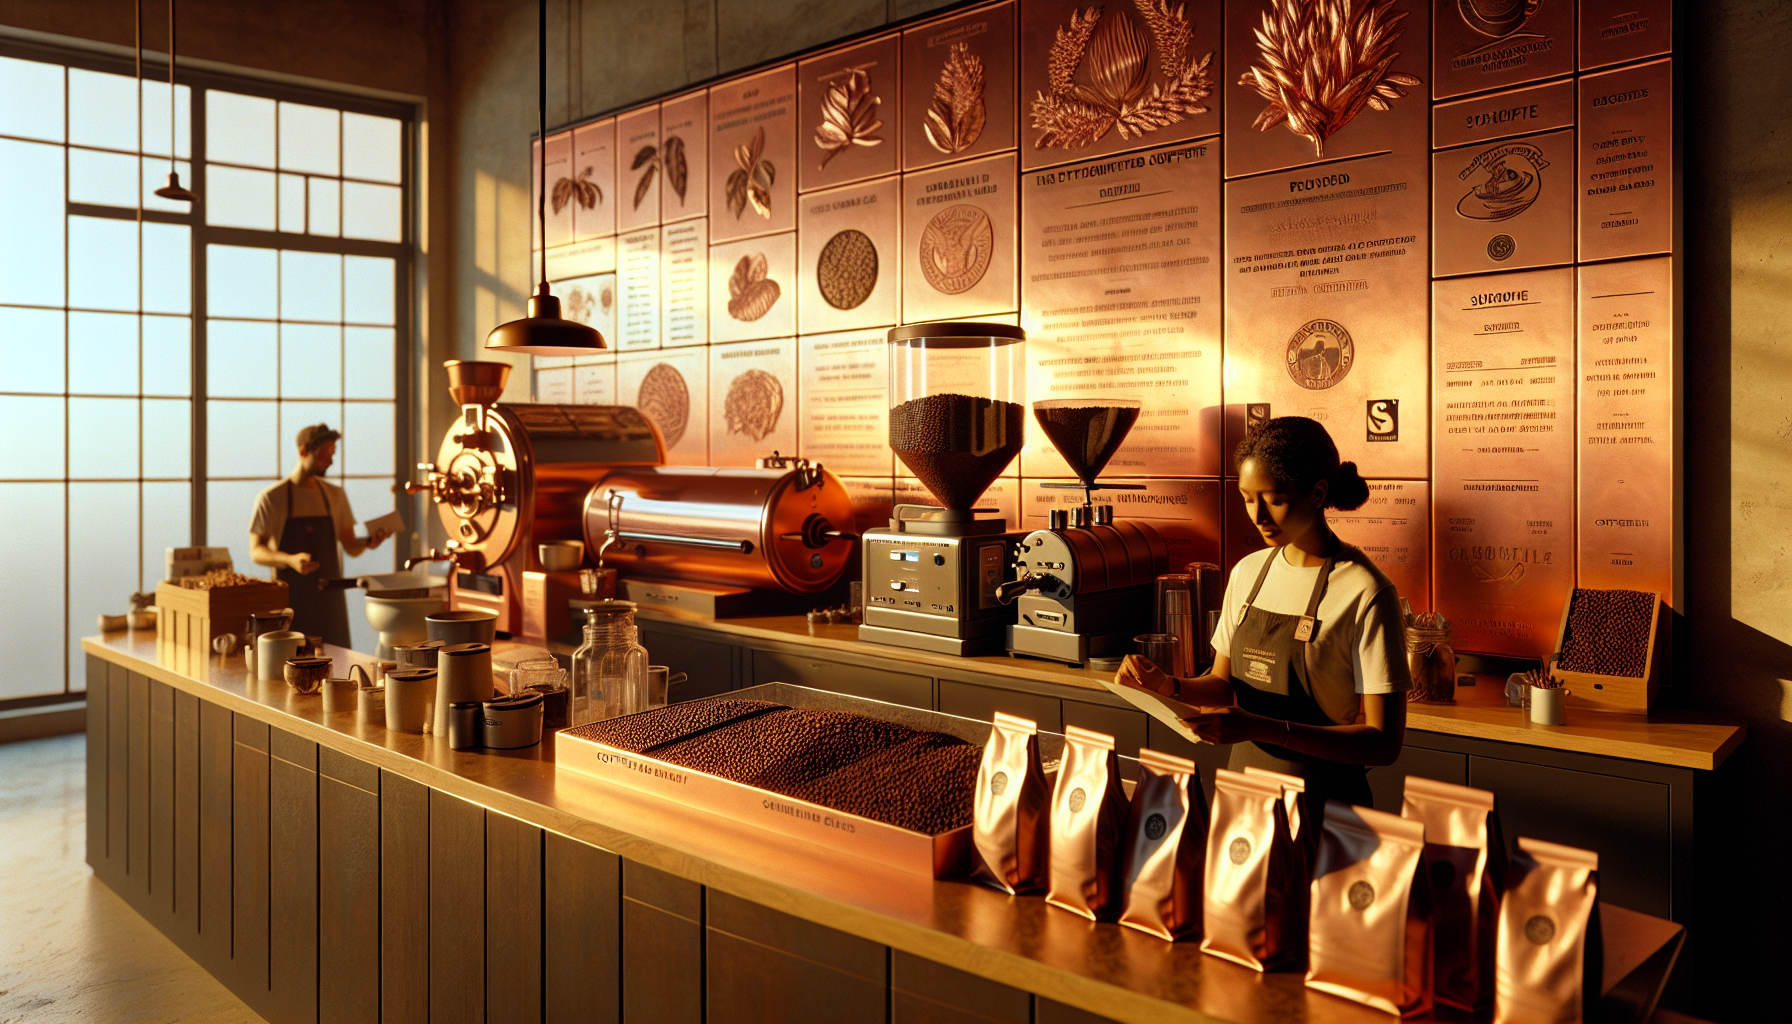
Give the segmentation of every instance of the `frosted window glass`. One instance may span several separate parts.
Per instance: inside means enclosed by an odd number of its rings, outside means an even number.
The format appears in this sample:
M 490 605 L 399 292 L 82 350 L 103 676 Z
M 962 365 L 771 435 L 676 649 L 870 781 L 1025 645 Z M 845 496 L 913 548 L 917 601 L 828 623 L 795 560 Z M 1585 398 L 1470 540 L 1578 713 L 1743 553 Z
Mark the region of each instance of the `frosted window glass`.
M 69 143 L 138 152 L 137 122 L 134 113 L 137 103 L 136 83 L 134 77 L 70 68 L 68 72 L 68 119 Z
M 58 310 L 25 309 L 13 307 L 0 307 L 0 365 L 7 367 L 0 379 L 0 391 L 16 392 L 61 393 L 64 389 L 64 314 Z
M 0 444 L 0 479 L 62 479 L 64 469 L 64 399 L 47 397 L 21 397 L 0 395 L 0 436 L 11 438 L 31 438 L 31 444 Z
M 272 169 L 275 165 L 275 100 L 248 96 L 216 90 L 207 90 L 207 160 Z M 208 185 L 210 176 L 217 168 L 209 168 Z
M 86 217 L 68 217 L 69 265 L 71 269 L 68 292 L 68 305 L 79 308 L 135 311 L 138 307 L 138 242 L 136 222 Z
M 64 150 L 60 146 L 0 139 L 0 195 L 7 198 L 0 206 L 0 239 L 8 240 L 0 248 L 0 303 L 13 303 L 62 306 L 64 299 Z
M 395 187 L 344 181 L 342 201 L 342 237 L 392 242 L 402 242 L 402 189 Z
M 271 172 L 241 169 L 213 164 L 208 166 L 205 203 L 207 224 L 270 231 L 276 229 L 275 174 Z
M 166 159 L 169 154 L 169 120 L 170 108 L 167 82 L 147 80 L 143 84 L 143 143 L 142 152 L 163 157 L 161 174 L 166 175 Z M 178 85 L 176 89 L 175 132 L 175 157 L 188 158 L 191 154 L 191 88 L 185 85 Z M 192 181 L 182 170 L 183 181 Z
M 139 158 L 129 155 L 93 150 L 70 148 L 68 159 L 68 197 L 71 202 L 120 207 L 135 208 L 138 190 Z
M 69 392 L 79 394 L 134 395 L 138 393 L 138 317 L 131 314 L 71 312 L 68 320 Z
M 0 57 L 0 134 L 60 142 L 64 134 L 64 70 L 58 65 Z
M 395 349 L 395 332 L 389 328 L 347 327 L 344 332 L 344 352 L 343 395 L 348 398 L 392 400 L 395 396 L 394 373 Z
M 191 476 L 191 409 L 189 401 L 169 399 L 145 399 L 142 404 L 142 475 L 147 478 L 159 477 L 185 479 Z
M 192 204 L 184 200 L 173 200 L 155 195 L 155 191 L 168 185 L 168 164 L 165 158 L 147 157 L 143 159 L 144 173 L 142 189 L 144 209 L 185 214 L 190 212 Z M 176 165 L 183 187 L 191 187 L 195 182 L 190 161 L 178 160 Z
M 233 321 L 214 319 L 207 324 L 207 351 L 208 391 L 213 396 L 238 398 L 275 398 L 278 393 L 278 328 L 274 323 Z M 210 430 L 215 437 L 217 427 L 213 425 Z
M 191 330 L 189 317 L 147 316 L 142 319 L 142 385 L 144 394 L 176 396 L 191 396 Z
M 323 423 L 345 434 L 340 402 L 298 401 L 280 403 L 280 419 L 279 434 L 282 446 L 283 469 L 289 469 L 296 461 L 298 454 L 296 437 L 299 431 L 306 426 Z M 333 479 L 342 474 L 344 442 L 339 439 L 333 467 L 327 473 Z
M 213 316 L 242 317 L 274 319 L 278 316 L 278 258 L 276 250 L 210 244 L 208 248 L 208 313 Z
M 338 180 L 313 177 L 309 179 L 309 198 L 310 204 L 309 233 L 320 236 L 335 237 L 340 235 L 341 184 Z
M 384 476 L 389 479 L 395 472 L 396 452 L 394 442 L 396 423 L 395 406 L 391 403 L 350 402 L 345 404 L 343 450 L 343 474 Z
M 342 257 L 337 254 L 282 250 L 280 254 L 281 280 L 280 310 L 282 320 L 304 320 L 340 322 L 342 315 Z
M 346 256 L 344 264 L 344 311 L 343 318 L 346 322 L 381 325 L 393 325 L 395 296 L 394 285 L 395 261 L 387 257 Z
M 0 532 L 0 556 L 10 578 L 30 584 L 0 587 L 0 619 L 7 627 L 0 631 L 0 663 L 7 667 L 0 675 L 0 699 L 64 691 L 66 653 L 63 645 L 50 639 L 64 636 L 64 532 L 67 519 L 63 484 L 0 484 L 0 508 L 19 511 L 9 529 Z M 93 632 L 91 626 L 77 635 Z
M 402 122 L 396 119 L 344 112 L 342 125 L 343 143 L 343 176 L 397 184 L 401 182 L 402 156 Z
M 279 475 L 284 447 L 279 444 L 277 425 L 277 404 L 270 401 L 242 401 L 210 400 L 207 404 L 207 474 L 213 477 L 241 477 L 272 478 Z M 245 530 L 252 509 L 245 506 L 240 513 Z
M 149 312 L 188 313 L 191 309 L 191 266 L 190 229 L 187 225 L 167 224 L 146 221 L 143 225 L 143 308 Z
M 279 161 L 281 169 L 316 173 L 334 176 L 340 174 L 339 147 L 339 114 L 337 110 L 285 102 L 279 103 Z
M 96 632 L 98 614 L 121 614 L 129 610 L 128 597 L 139 588 L 138 484 L 132 483 L 76 483 L 69 485 L 69 529 L 76 542 L 68 546 L 68 645 L 72 676 L 84 678 L 85 655 L 80 649 L 80 637 Z
M 166 548 L 192 546 L 192 486 L 187 482 L 173 483 L 148 482 L 142 485 L 143 586 L 150 589 L 166 575 Z M 237 540 L 233 545 L 241 570 L 249 575 L 266 571 L 249 565 L 246 546 Z M 213 542 L 221 545 L 231 537 Z
M 305 233 L 306 200 L 305 179 L 303 175 L 287 174 L 279 174 L 278 222 L 280 232 Z
M 138 400 L 134 398 L 70 398 L 68 412 L 68 472 L 71 479 L 136 479 L 139 474 L 138 424 Z
M 281 397 L 286 398 L 336 398 L 341 394 L 342 342 L 341 328 L 332 325 L 286 324 L 281 326 Z
M 206 487 L 207 501 L 207 544 L 230 547 L 237 569 L 247 574 L 264 575 L 269 571 L 250 562 L 248 531 L 259 492 L 276 481 L 274 477 L 263 479 L 236 481 L 209 481 Z

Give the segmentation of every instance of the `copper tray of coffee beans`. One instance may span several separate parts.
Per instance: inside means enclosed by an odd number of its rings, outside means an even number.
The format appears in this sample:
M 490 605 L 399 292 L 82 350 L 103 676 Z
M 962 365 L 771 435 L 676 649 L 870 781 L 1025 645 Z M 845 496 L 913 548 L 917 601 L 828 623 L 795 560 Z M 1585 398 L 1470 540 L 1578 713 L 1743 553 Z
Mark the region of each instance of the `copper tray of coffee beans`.
M 787 684 L 774 683 L 565 730 L 556 736 L 557 767 L 852 855 L 935 878 L 962 875 L 969 867 L 973 790 L 990 723 Z M 1049 768 L 1062 752 L 1062 736 L 1041 733 L 1041 753 Z

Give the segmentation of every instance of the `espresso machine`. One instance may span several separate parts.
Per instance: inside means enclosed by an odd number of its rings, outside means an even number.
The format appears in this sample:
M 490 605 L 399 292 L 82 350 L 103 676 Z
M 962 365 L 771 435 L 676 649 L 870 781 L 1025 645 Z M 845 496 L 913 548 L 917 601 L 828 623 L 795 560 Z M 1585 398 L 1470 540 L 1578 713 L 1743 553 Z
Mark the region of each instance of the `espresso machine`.
M 1016 578 L 997 587 L 998 602 L 1016 605 L 1016 621 L 1005 629 L 1007 651 L 1079 666 L 1091 658 L 1121 657 L 1132 650 L 1134 636 L 1152 630 L 1156 577 L 1169 569 L 1166 543 L 1150 524 L 1114 520 L 1112 504 L 1094 504 L 1095 490 L 1138 490 L 1143 484 L 1099 484 L 1095 480 L 1124 440 L 1141 411 L 1138 400 L 1102 399 L 1054 399 L 1033 404 L 1036 421 L 1079 479 L 1077 483 L 1044 483 L 1044 488 L 1082 488 L 1085 500 L 1079 507 L 1051 509 L 1047 528 L 1027 533 L 1018 544 L 1015 563 Z
M 863 640 L 956 655 L 1000 654 L 1009 611 L 997 598 L 1020 537 L 1002 518 L 977 516 L 995 510 L 972 507 L 1021 450 L 1024 438 L 1024 331 L 1018 327 L 987 323 L 928 323 L 895 328 L 889 332 L 891 406 L 888 435 L 894 452 L 940 505 L 898 504 L 893 509 L 888 528 L 873 528 L 863 534 Z

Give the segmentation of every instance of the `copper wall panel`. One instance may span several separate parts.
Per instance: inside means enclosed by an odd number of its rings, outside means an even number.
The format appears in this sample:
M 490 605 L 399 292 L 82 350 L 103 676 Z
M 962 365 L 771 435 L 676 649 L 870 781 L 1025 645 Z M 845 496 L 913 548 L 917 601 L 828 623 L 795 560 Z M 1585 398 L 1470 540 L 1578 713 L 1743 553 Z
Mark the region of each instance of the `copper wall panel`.
M 886 492 L 894 458 L 888 443 L 888 355 L 885 329 L 874 329 L 802 336 L 798 340 L 798 455 L 824 464 L 837 473 L 884 477 Z
M 658 348 L 660 343 L 660 311 L 659 292 L 661 272 L 659 247 L 660 231 L 656 228 L 647 228 L 618 238 L 618 281 L 620 296 L 617 350 L 624 351 Z
M 663 102 L 661 109 L 662 184 L 660 189 L 661 221 L 667 223 L 707 214 L 709 190 L 709 144 L 708 93 L 702 90 Z
M 709 327 L 708 290 L 708 221 L 703 217 L 668 224 L 661 229 L 660 249 L 661 257 L 662 348 L 707 344 Z
M 616 123 L 614 117 L 606 119 L 575 129 L 573 136 L 573 154 L 570 181 L 567 186 L 567 206 L 572 209 L 575 241 L 617 233 Z M 558 192 L 550 192 L 550 210 L 558 197 Z M 556 178 L 554 185 L 557 189 L 561 184 Z
M 1160 145 L 1219 133 L 1221 9 L 1217 0 L 1193 0 L 1163 5 L 1144 2 L 1086 5 L 1077 0 L 1022 0 L 1020 15 L 1021 126 L 1021 166 L 1027 170 L 1073 160 L 1083 160 L 1149 145 Z
M 1429 356 L 1426 155 L 1366 157 L 1316 169 L 1284 171 L 1226 184 L 1226 445 L 1228 449 L 1242 436 L 1248 404 L 1267 402 L 1271 416 L 1302 415 L 1324 422 L 1345 459 L 1357 462 L 1365 476 L 1422 478 L 1428 471 L 1427 422 Z
M 1434 485 L 1435 607 L 1452 622 L 1457 649 L 1541 659 L 1554 649 L 1564 600 L 1574 584 L 1575 339 L 1575 271 L 1567 267 L 1516 274 L 1463 278 L 1434 285 Z
M 795 68 L 793 64 L 711 87 L 709 94 L 709 200 L 712 243 L 794 229 L 796 222 L 795 204 L 799 127 Z
M 1028 330 L 1028 400 L 1100 396 L 1144 401 L 1139 422 L 1109 464 L 1110 471 L 1166 475 L 1219 476 L 1221 439 L 1220 158 L 1218 139 L 1022 175 L 1022 325 Z M 1069 476 L 1069 468 L 1030 416 L 1022 471 L 1031 476 Z
M 618 298 L 617 274 L 605 273 L 563 280 L 553 280 L 552 292 L 560 299 L 562 317 L 596 329 L 612 348 L 618 344 L 617 320 L 619 303 Z M 557 365 L 537 358 L 536 367 Z
M 1016 254 L 1016 157 L 1009 154 L 904 175 L 903 259 L 903 322 L 976 317 L 1018 309 Z
M 1362 549 L 1394 584 L 1400 596 L 1407 599 L 1415 612 L 1430 609 L 1430 484 L 1423 480 L 1371 479 L 1369 501 L 1360 509 L 1349 512 L 1328 510 L 1328 520 L 1338 537 Z M 1225 549 L 1224 570 L 1229 574 L 1240 559 L 1264 546 L 1260 535 L 1249 518 L 1235 479 L 1226 479 L 1221 486 Z
M 1583 71 L 1623 62 L 1667 53 L 1672 50 L 1673 24 L 1673 5 L 1671 0 L 1580 0 L 1579 67 Z
M 1575 122 L 1576 104 L 1573 79 L 1559 81 L 1433 105 L 1433 147 L 1438 148 L 1489 142 L 1497 139 L 1573 126 Z
M 795 338 L 784 338 L 711 346 L 708 350 L 710 363 L 709 466 L 753 467 L 756 459 L 776 451 L 787 455 L 797 452 L 797 362 Z
M 1440 277 L 1574 262 L 1575 132 L 1567 130 L 1440 151 L 1433 156 L 1433 274 Z
M 545 163 L 545 174 L 550 188 L 562 181 L 572 183 L 576 177 L 572 171 L 573 155 L 573 134 L 569 131 L 548 136 Z M 556 207 L 550 200 L 545 212 L 546 244 L 551 248 L 567 244 L 574 239 L 573 208 L 576 204 L 569 199 Z M 531 145 L 531 167 L 533 188 L 530 200 L 531 251 L 539 251 L 542 242 L 541 221 L 535 216 L 542 191 L 543 159 L 539 140 Z
M 1674 237 L 1673 63 L 1670 59 L 1580 78 L 1579 84 L 1580 156 L 1579 255 L 1583 261 L 1666 252 L 1672 248 Z
M 1015 2 L 1009 1 L 910 28 L 903 35 L 903 111 L 902 115 L 903 167 L 911 171 L 947 161 L 978 157 L 1015 147 L 1016 125 Z
M 887 476 L 871 477 L 843 477 L 842 482 L 848 492 L 858 527 L 861 531 L 870 528 L 887 526 L 892 511 L 892 479 Z
M 616 204 L 616 231 L 626 233 L 644 227 L 660 224 L 660 190 L 662 186 L 664 157 L 660 145 L 660 112 L 657 104 L 631 111 L 616 118 L 616 163 L 614 177 L 620 191 Z
M 1221 504 L 1226 491 L 1218 479 L 1115 478 L 1112 482 L 1144 484 L 1144 490 L 1096 491 L 1095 502 L 1114 505 L 1116 518 L 1151 523 L 1164 538 L 1173 572 L 1194 561 L 1218 563 L 1221 556 Z M 1022 486 L 1023 529 L 1046 529 L 1051 508 L 1071 508 L 1082 504 L 1082 490 L 1042 486 L 1046 481 L 1027 477 Z M 1070 484 L 1074 480 L 1055 481 Z
M 795 231 L 759 237 L 710 247 L 709 260 L 710 342 L 715 343 L 794 335 L 795 331 L 797 296 Z
M 1678 608 L 1675 509 L 1679 486 L 1674 392 L 1673 269 L 1669 257 L 1582 267 L 1579 271 L 1579 429 L 1578 580 L 1581 587 L 1653 591 Z
M 547 368 L 538 368 L 534 370 L 534 381 L 533 400 L 538 403 L 549 404 L 570 404 L 574 399 L 573 368 L 569 366 L 556 366 Z
M 802 61 L 797 68 L 800 114 L 797 151 L 798 189 L 805 192 L 894 173 L 901 169 L 902 81 L 900 71 L 901 36 L 892 34 Z
M 1425 147 L 1431 68 L 1429 57 L 1430 5 L 1419 0 L 1360 0 L 1353 6 L 1361 33 L 1375 41 L 1374 53 L 1393 54 L 1392 62 L 1377 83 L 1371 65 L 1346 76 L 1328 70 L 1324 55 L 1338 47 L 1325 26 L 1343 0 L 1226 0 L 1226 59 L 1224 85 L 1227 173 L 1229 177 L 1383 152 L 1410 153 Z M 1267 17 L 1300 25 L 1286 42 L 1278 31 L 1275 50 L 1267 55 L 1258 36 Z M 1264 98 L 1265 89 L 1303 98 L 1303 112 L 1296 127 L 1278 101 Z M 1375 99 L 1387 109 L 1374 109 L 1362 94 L 1379 86 L 1385 91 Z M 1303 86 L 1309 75 L 1327 82 L 1327 88 Z M 1324 41 L 1317 49 L 1305 43 L 1311 33 Z M 1283 82 L 1272 69 L 1277 63 L 1288 69 Z M 1309 29 L 1309 19 L 1320 19 Z
M 547 269 L 550 282 L 614 272 L 616 268 L 615 238 L 611 235 L 600 238 L 553 248 L 547 254 Z M 531 252 L 532 261 L 539 257 L 539 249 Z
M 593 405 L 615 405 L 616 387 L 616 369 L 614 357 L 600 359 L 590 364 L 573 366 L 573 403 Z
M 1439 99 L 1568 74 L 1575 69 L 1575 0 L 1525 0 L 1501 5 L 1466 1 L 1438 3 L 1435 16 L 1432 96 Z
M 617 358 L 617 402 L 637 407 L 658 425 L 666 445 L 668 465 L 708 465 L 708 351 L 698 346 L 689 348 L 619 354 Z
M 835 331 L 900 323 L 901 291 L 900 287 L 901 181 L 896 176 L 799 197 L 798 329 L 805 333 Z
M 993 518 L 1000 517 L 1007 522 L 1009 529 L 1020 529 L 1019 506 L 1020 479 L 1012 474 L 995 479 L 975 504 L 977 509 L 989 509 L 984 517 Z M 897 504 L 914 504 L 934 506 L 939 503 L 920 482 L 913 478 L 899 475 L 894 480 L 892 490 L 893 502 Z M 896 472 L 903 473 L 904 468 L 898 459 Z

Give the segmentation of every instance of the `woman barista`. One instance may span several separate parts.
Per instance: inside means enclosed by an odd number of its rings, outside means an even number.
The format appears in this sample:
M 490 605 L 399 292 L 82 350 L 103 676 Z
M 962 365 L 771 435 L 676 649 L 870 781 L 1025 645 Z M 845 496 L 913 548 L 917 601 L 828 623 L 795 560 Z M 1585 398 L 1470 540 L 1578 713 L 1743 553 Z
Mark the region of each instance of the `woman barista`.
M 1328 526 L 1325 509 L 1353 510 L 1368 500 L 1368 487 L 1351 462 L 1340 463 L 1337 447 L 1319 422 L 1302 417 L 1281 417 L 1253 426 L 1236 450 L 1240 489 L 1248 513 L 1268 547 L 1241 559 L 1229 579 L 1213 644 L 1217 656 L 1210 673 L 1194 679 L 1172 679 L 1139 655 L 1126 658 L 1119 677 L 1197 707 L 1185 721 L 1203 742 L 1232 745 L 1230 768 L 1257 766 L 1303 777 L 1315 808 L 1329 798 L 1359 805 L 1372 805 L 1365 767 L 1393 763 L 1402 749 L 1409 677 L 1404 654 L 1403 617 L 1395 587 L 1362 551 L 1341 541 Z

